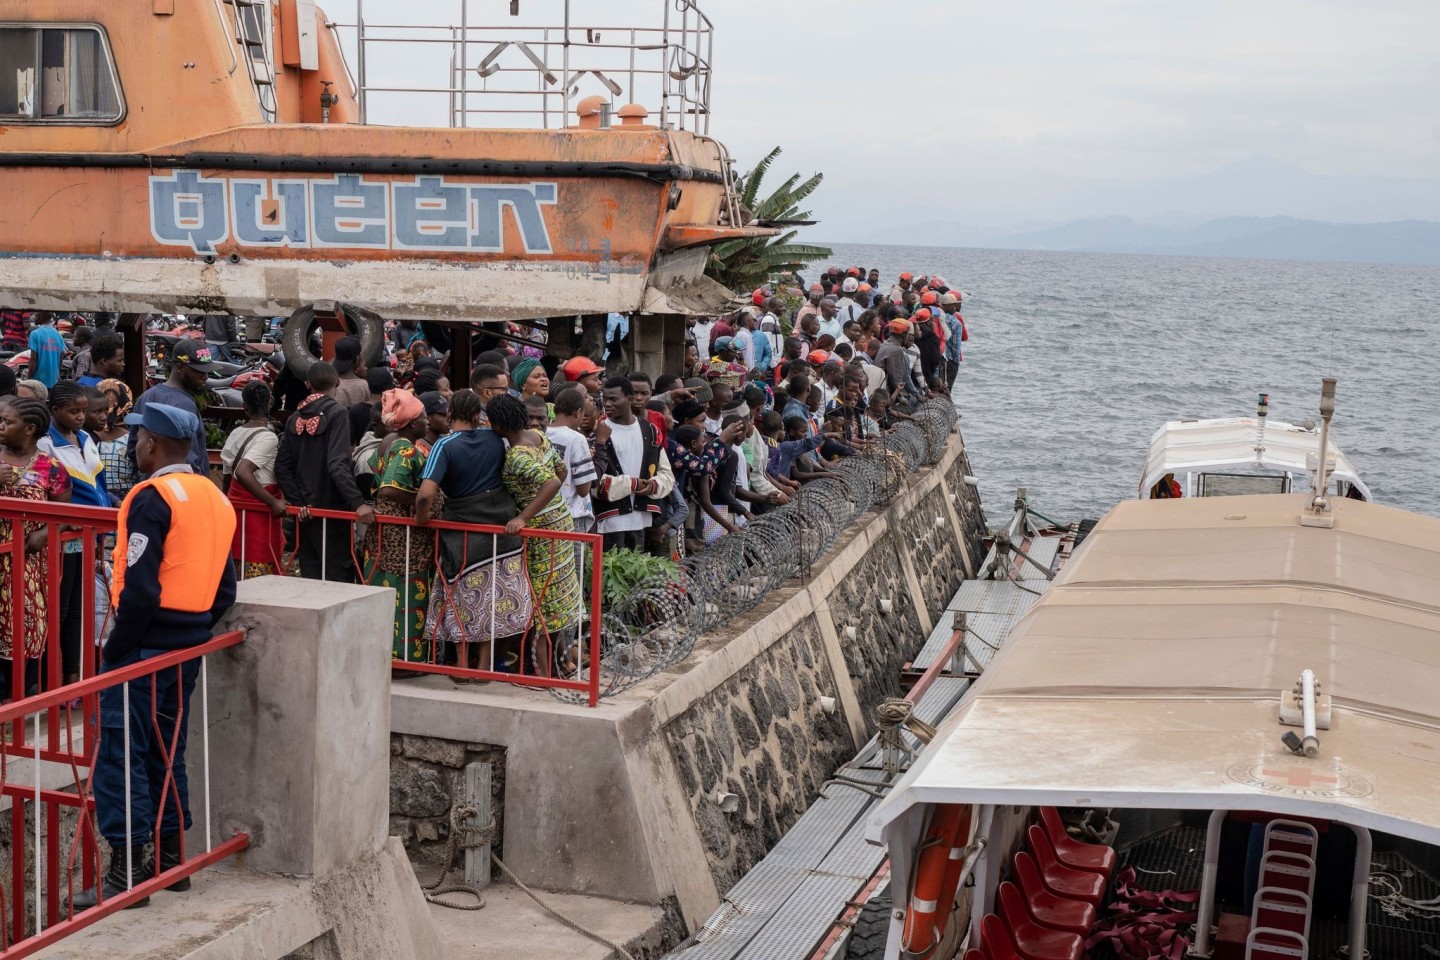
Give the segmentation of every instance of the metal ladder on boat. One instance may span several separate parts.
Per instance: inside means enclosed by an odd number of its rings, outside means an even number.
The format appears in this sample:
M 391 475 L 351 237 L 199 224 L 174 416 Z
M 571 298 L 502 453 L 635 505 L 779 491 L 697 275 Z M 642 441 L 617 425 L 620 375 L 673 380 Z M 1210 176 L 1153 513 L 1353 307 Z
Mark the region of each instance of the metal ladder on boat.
M 1314 886 L 1318 848 L 1318 832 L 1313 825 L 1300 821 L 1277 819 L 1266 824 L 1258 888 L 1252 910 L 1251 929 L 1246 942 L 1246 960 L 1303 960 L 1308 957 L 1310 924 L 1313 913 Z
M 271 24 L 272 20 L 270 0 L 222 0 L 233 8 L 234 40 L 241 48 L 245 65 L 263 115 L 267 122 L 276 122 L 278 114 L 274 83 L 274 62 Z

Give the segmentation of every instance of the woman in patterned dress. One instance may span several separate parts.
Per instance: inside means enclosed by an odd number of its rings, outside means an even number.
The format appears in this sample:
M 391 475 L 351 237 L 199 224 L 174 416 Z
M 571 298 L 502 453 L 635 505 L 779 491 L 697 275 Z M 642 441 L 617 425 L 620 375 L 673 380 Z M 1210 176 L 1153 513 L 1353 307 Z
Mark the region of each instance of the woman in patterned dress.
M 392 650 L 395 661 L 431 662 L 431 646 L 425 635 L 426 613 L 430 600 L 430 579 L 434 566 L 433 534 L 407 525 L 376 523 L 366 533 L 365 583 L 390 587 L 397 591 Z M 372 470 L 376 480 L 376 515 L 414 519 L 415 501 L 430 445 L 425 440 L 429 420 L 424 404 L 408 391 L 393 389 L 383 394 L 381 420 L 389 434 L 383 438 L 372 457 Z
M 562 481 L 556 470 L 561 460 L 544 433 L 529 429 L 529 415 L 523 402 L 504 394 L 489 401 L 486 410 L 492 429 L 509 443 L 502 475 L 503 481 L 521 512 L 506 524 L 506 533 L 518 533 L 523 527 L 568 532 L 574 531 L 573 519 L 560 492 Z M 552 658 L 544 651 L 555 650 L 554 661 L 563 673 L 575 673 L 575 628 L 579 620 L 581 597 L 574 546 L 569 542 L 555 539 L 525 538 L 527 565 L 537 612 L 532 637 L 537 651 L 536 662 L 547 673 Z
M 71 498 L 70 479 L 64 467 L 38 451 L 37 441 L 49 431 L 50 416 L 47 404 L 37 399 L 11 397 L 0 403 L 0 496 L 29 501 L 69 502 Z M 13 662 L 14 656 L 13 605 L 16 579 L 22 580 L 23 630 L 21 645 L 26 664 L 25 694 L 38 690 L 38 658 L 44 653 L 47 636 L 47 590 L 45 566 L 46 524 L 24 524 L 25 559 L 21 578 L 13 578 L 11 555 L 0 556 L 0 658 L 4 659 L 3 702 L 9 702 L 14 692 Z M 0 543 L 9 543 L 13 535 L 11 520 L 0 518 Z

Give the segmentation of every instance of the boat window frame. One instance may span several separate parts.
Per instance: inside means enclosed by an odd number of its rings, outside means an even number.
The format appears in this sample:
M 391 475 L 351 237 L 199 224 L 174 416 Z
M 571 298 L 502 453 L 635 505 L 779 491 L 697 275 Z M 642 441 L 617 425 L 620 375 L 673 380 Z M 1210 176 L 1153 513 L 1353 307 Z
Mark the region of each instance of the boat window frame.
M 99 36 L 119 110 L 114 117 L 83 117 L 71 116 L 53 117 L 0 115 L 0 126 L 23 126 L 40 127 L 55 126 L 78 127 L 113 127 L 122 124 L 128 116 L 128 104 L 120 77 L 113 46 L 106 28 L 101 23 L 81 21 L 16 21 L 0 20 L 0 31 L 11 29 L 33 31 L 40 35 L 47 30 L 78 31 L 91 31 Z M 37 58 L 37 71 L 43 69 Z

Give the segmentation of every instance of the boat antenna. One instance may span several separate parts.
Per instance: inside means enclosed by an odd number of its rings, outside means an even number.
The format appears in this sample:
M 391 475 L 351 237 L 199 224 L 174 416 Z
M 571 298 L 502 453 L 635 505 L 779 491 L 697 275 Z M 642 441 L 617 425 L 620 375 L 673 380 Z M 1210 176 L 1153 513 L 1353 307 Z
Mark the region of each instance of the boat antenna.
M 1256 414 L 1258 419 L 1258 425 L 1256 443 L 1254 448 L 1255 454 L 1254 466 L 1261 468 L 1264 464 L 1265 445 L 1264 440 L 1268 415 L 1269 397 L 1268 393 L 1261 392 L 1258 397 Z
M 1328 433 L 1335 406 L 1336 378 L 1328 377 L 1322 380 L 1322 395 L 1320 405 L 1321 429 L 1318 460 L 1312 482 L 1313 499 L 1301 517 L 1302 526 L 1333 527 L 1333 518 L 1328 497 Z

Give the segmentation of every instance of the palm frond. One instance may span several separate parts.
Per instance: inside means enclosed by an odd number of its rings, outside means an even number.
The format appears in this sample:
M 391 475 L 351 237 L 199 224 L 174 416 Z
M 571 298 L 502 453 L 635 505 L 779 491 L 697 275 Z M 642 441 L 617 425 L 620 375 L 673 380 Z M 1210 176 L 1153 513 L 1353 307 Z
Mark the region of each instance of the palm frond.
M 706 267 L 706 274 L 729 289 L 745 291 L 793 274 L 812 262 L 830 258 L 833 251 L 822 246 L 793 243 L 798 231 L 790 230 L 776 237 L 746 238 L 721 242 L 711 248 Z M 750 170 L 736 177 L 735 188 L 743 205 L 759 220 L 780 221 L 809 220 L 812 214 L 799 206 L 823 183 L 823 173 L 816 173 L 806 178 L 796 172 L 760 199 L 766 174 L 782 151 L 777 145 Z

